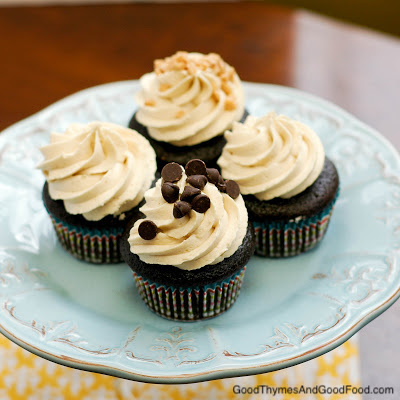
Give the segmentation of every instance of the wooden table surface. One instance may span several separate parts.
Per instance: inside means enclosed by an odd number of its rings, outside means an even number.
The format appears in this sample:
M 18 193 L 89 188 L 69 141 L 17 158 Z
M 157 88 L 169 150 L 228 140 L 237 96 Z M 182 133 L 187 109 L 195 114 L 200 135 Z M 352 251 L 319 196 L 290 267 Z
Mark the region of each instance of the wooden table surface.
M 335 103 L 378 130 L 400 150 L 399 112 L 400 108 L 400 41 L 374 32 L 342 24 L 305 12 L 259 3 L 219 3 L 213 4 L 141 4 L 26 8 L 0 8 L 0 89 L 0 130 L 60 99 L 79 90 L 107 82 L 139 78 L 143 74 L 151 70 L 153 59 L 170 55 L 179 50 L 216 52 L 236 68 L 242 80 L 288 85 L 310 92 Z M 400 324 L 400 306 L 397 304 L 361 331 L 361 363 L 364 384 L 397 386 L 399 391 L 397 360 L 400 356 L 400 344 L 396 339 Z

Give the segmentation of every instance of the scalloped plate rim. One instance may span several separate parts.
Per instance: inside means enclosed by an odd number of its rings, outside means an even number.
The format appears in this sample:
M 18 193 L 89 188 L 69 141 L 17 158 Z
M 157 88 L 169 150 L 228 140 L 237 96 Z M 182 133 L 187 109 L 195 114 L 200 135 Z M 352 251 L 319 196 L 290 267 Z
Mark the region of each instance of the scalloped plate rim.
M 134 373 L 100 364 L 84 363 L 79 360 L 75 360 L 67 356 L 61 357 L 43 351 L 13 336 L 0 324 L 0 330 L 2 334 L 19 346 L 32 353 L 53 362 L 66 366 L 86 371 L 100 373 L 125 379 L 135 380 L 146 383 L 169 384 L 181 384 L 203 382 L 203 381 L 236 377 L 272 372 L 277 370 L 287 368 L 305 362 L 322 355 L 334 349 L 344 343 L 366 325 L 385 311 L 397 301 L 400 296 L 400 286 L 397 291 L 385 302 L 370 312 L 348 330 L 332 340 L 325 345 L 303 353 L 295 357 L 286 359 L 278 363 L 270 363 L 254 367 L 240 368 L 241 369 L 230 368 L 208 372 L 203 372 L 195 374 L 184 374 L 173 376 L 156 378 L 151 376 Z
M 0 322 L 0 332 L 9 339 L 21 347 L 39 356 L 62 365 L 83 370 L 110 375 L 126 379 L 137 380 L 142 382 L 167 384 L 192 383 L 216 379 L 264 373 L 292 366 L 309 360 L 319 356 L 335 348 L 343 343 L 396 302 L 400 296 L 400 282 L 397 288 L 391 295 L 356 322 L 344 332 L 337 335 L 328 342 L 291 358 L 287 358 L 281 361 L 254 366 L 234 368 L 228 367 L 190 374 L 184 374 L 173 376 L 166 376 L 159 378 L 152 376 L 144 375 L 105 365 L 83 362 L 64 355 L 58 356 L 40 349 L 20 339 L 12 334 Z M 275 88 L 287 94 L 292 94 L 299 98 L 303 98 L 323 106 L 327 107 L 364 128 L 386 147 L 393 155 L 397 164 L 400 164 L 399 154 L 390 141 L 383 136 L 375 129 L 364 123 L 340 107 L 313 94 L 291 87 L 272 84 L 252 82 L 243 82 L 246 86 L 251 87 Z M 67 102 L 103 88 L 120 85 L 132 84 L 138 82 L 136 79 L 106 83 L 81 90 L 65 97 L 49 105 L 43 109 L 11 125 L 1 132 L 0 143 L 16 128 L 53 110 Z
M 399 153 L 391 142 L 374 128 L 366 124 L 350 113 L 339 106 L 325 99 L 319 97 L 313 94 L 293 87 L 274 84 L 243 81 L 244 85 L 251 87 L 257 87 L 262 86 L 266 88 L 270 87 L 275 88 L 283 92 L 293 93 L 294 94 L 330 108 L 340 113 L 349 119 L 351 119 L 374 135 L 380 141 L 386 145 L 390 150 L 400 164 L 400 158 Z M 107 87 L 137 83 L 139 80 L 126 80 L 122 81 L 110 82 L 83 89 L 66 96 L 25 118 L 12 124 L 4 129 L 0 133 L 0 138 L 10 133 L 7 132 L 25 123 L 32 119 L 36 118 L 45 113 L 76 97 Z

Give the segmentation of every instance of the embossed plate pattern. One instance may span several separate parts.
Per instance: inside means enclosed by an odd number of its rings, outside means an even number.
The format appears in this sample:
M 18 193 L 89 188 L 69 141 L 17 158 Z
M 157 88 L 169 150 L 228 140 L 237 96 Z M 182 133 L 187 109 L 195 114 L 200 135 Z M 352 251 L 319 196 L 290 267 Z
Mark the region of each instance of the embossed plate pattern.
M 62 131 L 69 123 L 105 120 L 126 125 L 134 109 L 133 94 L 138 89 L 138 81 L 126 81 L 91 88 L 64 99 L 33 116 L 8 128 L 0 137 L 0 331 L 21 346 L 41 356 L 69 366 L 147 382 L 180 383 L 266 372 L 308 360 L 336 347 L 392 304 L 400 294 L 399 246 L 400 242 L 400 159 L 389 143 L 373 130 L 333 105 L 293 89 L 269 85 L 245 83 L 247 107 L 252 114 L 261 115 L 270 110 L 289 115 L 311 125 L 321 136 L 328 155 L 338 165 L 341 181 L 341 192 L 325 239 L 314 251 L 290 259 L 274 260 L 253 257 L 249 264 L 241 295 L 231 310 L 214 319 L 192 323 L 179 323 L 165 320 L 152 313 L 140 300 L 128 267 L 122 264 L 109 266 L 90 265 L 73 259 L 58 244 L 41 200 L 42 174 L 34 168 L 41 159 L 38 147 L 48 142 L 49 130 Z

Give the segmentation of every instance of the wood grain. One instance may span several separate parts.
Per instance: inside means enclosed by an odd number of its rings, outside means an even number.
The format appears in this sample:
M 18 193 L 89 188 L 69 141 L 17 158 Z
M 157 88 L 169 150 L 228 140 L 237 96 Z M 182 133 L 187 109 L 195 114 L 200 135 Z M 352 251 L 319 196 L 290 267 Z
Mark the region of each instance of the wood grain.
M 235 67 L 243 80 L 293 86 L 318 95 L 336 103 L 379 130 L 400 148 L 400 137 L 397 126 L 397 111 L 400 107 L 400 93 L 394 89 L 400 87 L 400 41 L 362 29 L 358 29 L 301 11 L 260 3 L 232 3 L 136 4 L 59 7 L 17 8 L 0 8 L 0 49 L 2 56 L 0 67 L 1 84 L 0 109 L 0 130 L 13 123 L 78 90 L 107 82 L 137 78 L 152 69 L 153 60 L 183 50 L 220 53 L 224 59 Z
M 159 5 L 138 4 L 132 5 L 0 9 L 0 48 L 3 60 L 0 64 L 0 74 L 4 96 L 0 96 L 1 129 L 67 95 L 90 86 L 112 81 L 138 78 L 152 69 L 154 59 L 170 55 L 182 49 L 204 52 L 218 52 L 230 63 L 236 67 L 242 79 L 286 84 L 290 82 L 290 62 L 292 35 L 294 13 L 288 10 L 259 4 L 189 4 Z

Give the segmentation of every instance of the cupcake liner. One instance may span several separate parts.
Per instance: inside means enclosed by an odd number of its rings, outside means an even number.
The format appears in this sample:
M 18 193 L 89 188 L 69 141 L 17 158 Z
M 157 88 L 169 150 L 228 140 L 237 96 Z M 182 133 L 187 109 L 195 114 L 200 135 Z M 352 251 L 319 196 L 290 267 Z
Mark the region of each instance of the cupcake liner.
M 140 296 L 149 308 L 159 315 L 168 319 L 183 321 L 192 321 L 214 317 L 222 313 L 231 307 L 238 297 L 245 273 L 246 267 L 243 268 L 225 280 L 208 285 L 189 288 L 183 288 L 161 285 L 144 278 L 135 272 L 133 274 Z
M 91 229 L 72 225 L 60 220 L 52 215 L 50 216 L 59 241 L 64 249 L 77 258 L 92 263 L 118 263 L 123 261 L 120 255 L 119 246 L 119 241 L 124 229 L 113 228 L 101 229 Z
M 255 254 L 267 257 L 285 257 L 294 256 L 307 251 L 316 246 L 322 239 L 325 235 L 338 194 L 335 199 L 321 212 L 311 217 L 298 219 L 287 221 L 273 221 L 269 222 L 253 221 L 256 239 L 256 247 Z

